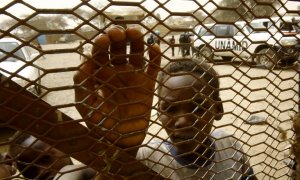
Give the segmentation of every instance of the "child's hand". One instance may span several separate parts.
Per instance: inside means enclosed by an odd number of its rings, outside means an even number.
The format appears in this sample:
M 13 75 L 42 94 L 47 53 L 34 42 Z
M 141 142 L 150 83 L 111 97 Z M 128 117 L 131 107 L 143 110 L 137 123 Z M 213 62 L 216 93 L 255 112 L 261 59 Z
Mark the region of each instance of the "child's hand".
M 12 158 L 6 153 L 1 153 L 0 156 L 0 163 L 1 161 L 0 168 L 0 179 L 3 179 L 8 178 L 12 176 L 16 173 L 16 167 L 14 162 L 8 160 L 12 160 Z M 3 162 L 6 161 L 8 162 Z
M 149 55 L 149 59 L 148 63 L 145 62 L 144 53 L 144 46 L 143 35 L 139 30 L 132 28 L 125 30 L 119 27 L 112 27 L 107 33 L 96 38 L 92 53 L 92 58 L 86 61 L 74 77 L 75 89 L 75 97 L 77 104 L 76 108 L 86 121 L 88 127 L 102 137 L 104 137 L 113 143 L 121 147 L 130 147 L 141 144 L 144 139 L 149 122 L 155 83 L 156 77 L 159 70 L 161 58 L 160 48 L 156 45 L 151 46 L 148 51 Z M 126 54 L 127 42 L 130 42 L 130 54 Z

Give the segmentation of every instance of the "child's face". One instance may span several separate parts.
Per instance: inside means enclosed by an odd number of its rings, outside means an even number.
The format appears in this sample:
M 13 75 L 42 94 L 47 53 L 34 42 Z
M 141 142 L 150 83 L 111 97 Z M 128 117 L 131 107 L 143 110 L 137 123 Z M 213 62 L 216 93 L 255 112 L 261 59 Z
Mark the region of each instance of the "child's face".
M 17 166 L 19 170 L 26 178 L 35 179 L 52 179 L 61 168 L 67 165 L 72 164 L 71 159 L 65 156 L 65 154 L 58 150 L 54 148 L 52 148 L 48 145 L 41 141 L 36 139 L 36 138 L 31 136 L 23 142 L 20 146 L 27 148 L 24 151 L 20 148 L 20 156 L 18 157 Z
M 159 105 L 161 113 L 160 119 L 174 145 L 179 153 L 192 152 L 200 142 L 201 144 L 211 131 L 212 127 L 213 119 L 217 119 L 214 116 L 218 113 L 222 113 L 222 105 L 217 105 L 206 97 L 214 90 L 211 88 L 205 87 L 205 84 L 200 80 L 195 78 L 191 75 L 179 75 L 170 77 L 164 84 L 160 92 L 160 100 Z

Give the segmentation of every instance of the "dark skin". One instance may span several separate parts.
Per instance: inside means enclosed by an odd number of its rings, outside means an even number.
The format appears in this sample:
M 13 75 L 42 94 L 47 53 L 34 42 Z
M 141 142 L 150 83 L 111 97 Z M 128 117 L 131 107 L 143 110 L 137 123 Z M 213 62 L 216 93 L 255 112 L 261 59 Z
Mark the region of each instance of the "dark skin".
M 76 107 L 83 117 L 87 122 L 90 129 L 95 131 L 98 135 L 103 136 L 113 143 L 121 147 L 130 147 L 135 145 L 139 145 L 144 138 L 144 132 L 148 126 L 149 118 L 155 81 L 160 61 L 159 48 L 156 46 L 151 47 L 149 51 L 150 59 L 149 66 L 143 70 L 143 54 L 141 50 L 143 46 L 139 38 L 141 33 L 136 30 L 127 30 L 113 29 L 106 34 L 97 38 L 95 47 L 93 49 L 93 58 L 82 65 L 80 70 L 73 79 L 77 88 L 75 89 L 76 99 L 79 103 Z M 131 54 L 128 62 L 125 57 L 117 52 L 125 53 L 126 47 L 123 43 L 127 41 L 133 42 L 131 48 Z M 115 55 L 109 56 L 107 52 L 109 46 Z M 114 134 L 111 130 L 108 134 L 104 129 L 114 129 Z M 132 127 L 133 122 L 137 121 L 137 126 Z M 125 106 L 115 106 L 115 105 L 121 103 Z M 121 137 L 121 135 L 130 133 L 130 135 Z M 91 112 L 91 107 L 97 110 Z M 140 130 L 137 134 L 135 129 Z M 131 99 L 137 100 L 134 103 Z M 132 88 L 131 85 L 137 85 Z M 129 168 L 136 170 L 134 167 Z M 100 125 L 98 121 L 102 121 Z M 137 111 L 133 108 L 138 108 Z
M 132 157 L 128 158 L 120 155 L 119 161 L 127 163 L 134 160 L 138 149 L 137 145 L 141 145 L 145 137 L 149 123 L 156 77 L 160 69 L 161 55 L 160 49 L 158 45 L 151 45 L 148 50 L 147 66 L 144 67 L 145 61 L 144 55 L 145 47 L 142 33 L 138 30 L 134 28 L 128 28 L 125 30 L 121 27 L 116 26 L 108 30 L 106 34 L 102 34 L 96 38 L 92 51 L 92 58 L 86 60 L 74 77 L 75 90 L 75 99 L 77 103 L 76 107 L 90 130 L 100 138 L 104 137 L 106 142 L 112 143 L 117 146 L 124 149 Z M 135 174 L 146 170 L 138 163 L 131 163 L 130 166 L 122 166 L 121 174 Z M 155 175 L 139 175 L 131 178 L 133 179 L 148 178 L 150 179 L 161 178 Z M 126 55 L 126 50 L 128 41 L 130 44 L 130 53 Z M 107 179 L 106 175 L 102 174 L 95 179 Z M 112 168 L 117 167 L 112 164 Z
M 193 161 L 197 160 L 197 163 L 201 164 L 211 157 L 213 151 L 208 151 L 206 146 L 210 146 L 210 144 L 206 144 L 212 129 L 212 124 L 214 120 L 219 120 L 222 118 L 223 108 L 220 97 L 208 98 L 214 90 L 206 84 L 204 79 L 197 79 L 197 73 L 195 76 L 189 75 L 178 75 L 174 75 L 165 77 L 166 80 L 160 92 L 159 108 L 161 113 L 160 120 L 168 135 L 173 143 L 173 145 L 176 149 L 178 154 L 184 154 L 183 158 Z M 241 179 L 257 180 L 255 176 L 250 177 L 246 176 Z M 198 157 L 200 153 L 202 157 Z
M 21 147 L 15 147 L 14 151 L 19 153 L 15 158 L 17 158 L 17 166 L 18 170 L 22 173 L 24 177 L 32 179 L 53 179 L 58 171 L 63 167 L 67 165 L 72 165 L 71 159 L 62 152 L 58 150 L 39 140 L 32 136 L 31 136 L 20 144 Z M 25 150 L 21 146 L 27 149 Z
M 125 30 L 119 27 L 113 27 L 105 34 L 99 36 L 96 40 L 92 52 L 93 57 L 85 62 L 74 77 L 75 84 L 79 85 L 75 90 L 75 100 L 80 103 L 76 107 L 82 117 L 86 119 L 88 127 L 98 135 L 105 138 L 116 145 L 123 148 L 136 146 L 141 144 L 145 137 L 149 122 L 153 96 L 152 92 L 154 91 L 155 81 L 159 68 L 161 59 L 160 54 L 160 48 L 156 45 L 151 46 L 148 51 L 149 57 L 148 65 L 144 69 L 144 45 L 143 34 L 138 30 L 134 28 L 129 28 Z M 130 41 L 130 55 L 126 55 L 126 43 Z
M 15 175 L 16 169 L 14 167 L 12 162 L 10 161 L 11 159 L 8 154 L 4 153 L 2 153 L 1 155 L 0 153 L 0 158 L 1 162 L 0 167 L 0 179 L 8 178 L 12 176 L 14 173 Z
M 197 79 L 191 75 L 174 75 L 166 77 L 167 81 L 163 84 L 166 86 L 161 88 L 159 105 L 161 112 L 160 120 L 167 133 L 177 150 L 178 154 L 186 154 L 187 158 L 197 159 L 198 155 L 191 153 L 195 151 L 201 153 L 205 151 L 206 147 L 202 146 L 212 129 L 212 124 L 214 119 L 221 120 L 221 116 L 216 115 L 223 113 L 222 103 L 217 103 L 213 100 L 209 100 L 207 97 L 213 90 L 203 83 L 202 80 Z
M 127 177 L 132 177 L 129 179 L 147 179 L 160 178 L 160 176 L 153 172 L 139 161 L 136 161 L 135 156 L 130 155 L 123 149 L 121 149 L 104 141 L 97 140 L 93 134 L 87 128 L 76 121 L 73 121 L 72 119 L 42 100 L 36 98 L 33 94 L 28 92 L 11 80 L 2 79 L 0 85 L 0 100 L 5 103 L 1 105 L 0 112 L 0 121 L 10 127 L 16 130 L 22 130 L 27 129 L 26 133 L 39 136 L 40 140 L 61 151 L 71 156 L 79 161 L 100 172 L 107 166 L 107 161 L 112 162 L 110 172 L 116 177 L 120 176 Z M 119 150 L 118 158 L 121 162 L 125 162 L 130 166 L 124 166 L 112 158 L 114 153 Z M 111 179 L 110 175 L 103 173 L 103 174 L 107 180 L 107 176 Z M 104 150 L 106 150 L 104 155 L 98 153 Z M 45 133 L 45 131 L 49 132 L 40 137 L 39 135 Z M 56 143 L 59 138 L 60 143 Z M 141 172 L 145 172 L 142 175 Z

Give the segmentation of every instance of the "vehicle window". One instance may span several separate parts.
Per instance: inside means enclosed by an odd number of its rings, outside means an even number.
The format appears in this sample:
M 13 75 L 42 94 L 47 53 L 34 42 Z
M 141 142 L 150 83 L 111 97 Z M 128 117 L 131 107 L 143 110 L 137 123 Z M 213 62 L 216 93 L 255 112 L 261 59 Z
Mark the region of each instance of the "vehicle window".
M 231 34 L 233 34 L 235 36 L 240 36 L 244 34 L 240 31 L 242 30 L 239 30 L 236 26 L 232 26 L 231 31 L 232 31 Z M 242 27 L 239 25 L 237 26 L 241 29 L 245 28 L 246 27 Z
M 5 62 L 6 61 L 17 61 L 18 59 L 18 57 L 22 59 L 25 59 L 25 57 L 23 53 L 20 49 L 13 53 L 14 56 L 13 56 L 10 54 L 8 53 L 10 53 L 16 49 L 19 45 L 17 43 L 11 42 L 0 42 L 0 61 L 4 61 L 1 59 L 4 58 L 6 56 Z
M 207 31 L 208 30 L 203 27 L 201 27 L 198 34 L 199 34 L 200 38 L 202 36 L 212 36 L 213 34 L 212 33 Z M 208 26 L 208 28 L 209 28 L 209 27 Z
M 280 29 L 283 31 L 291 32 L 295 32 L 297 30 L 295 28 L 296 24 L 292 23 L 287 23 L 281 22 L 280 25 Z
M 233 36 L 233 31 L 230 31 L 230 27 L 232 26 L 226 25 L 216 25 L 215 27 L 214 25 L 213 32 L 215 36 Z
M 266 22 L 257 22 L 255 23 L 251 23 L 251 27 L 255 30 L 256 29 L 267 29 L 268 25 L 268 23 Z
M 238 32 L 237 33 L 236 35 L 248 35 L 252 33 L 252 28 L 251 30 L 250 26 L 245 24 L 246 25 L 237 25 L 239 29 L 236 28 Z
M 256 33 L 263 33 L 270 30 L 271 28 L 272 30 L 271 23 L 267 21 L 264 21 L 260 22 L 254 22 L 250 23 L 250 26 L 252 27 L 248 27 L 252 29 L 251 32 L 254 31 Z
M 35 49 L 29 46 L 27 46 L 23 47 L 27 50 L 26 51 L 28 54 L 30 56 L 34 54 L 38 54 L 39 52 Z
M 266 21 L 261 24 L 266 28 L 269 28 L 271 26 L 271 22 Z

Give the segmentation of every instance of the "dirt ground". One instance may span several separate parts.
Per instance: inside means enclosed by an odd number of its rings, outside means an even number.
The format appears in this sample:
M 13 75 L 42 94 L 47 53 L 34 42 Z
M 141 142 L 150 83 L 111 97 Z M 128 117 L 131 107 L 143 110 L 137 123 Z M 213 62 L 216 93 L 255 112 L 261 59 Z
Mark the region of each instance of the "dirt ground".
M 214 67 L 220 75 L 221 89 L 221 97 L 224 103 L 225 114 L 221 121 L 215 122 L 215 127 L 224 129 L 229 133 L 238 138 L 244 144 L 243 149 L 249 156 L 250 163 L 259 179 L 289 179 L 290 171 L 283 162 L 286 157 L 286 152 L 285 148 L 290 144 L 286 139 L 281 139 L 279 129 L 283 129 L 287 134 L 287 138 L 291 138 L 294 134 L 291 130 L 291 125 L 290 117 L 297 109 L 296 103 L 299 99 L 298 94 L 298 76 L 296 71 L 292 69 L 270 71 L 262 68 L 252 67 L 238 63 L 231 63 L 233 64 L 214 65 Z M 41 59 L 38 63 L 39 66 L 45 69 L 42 80 L 42 84 L 45 89 L 43 92 L 44 100 L 53 105 L 61 107 L 62 111 L 74 119 L 79 119 L 81 118 L 72 103 L 74 103 L 74 93 L 72 89 L 73 82 L 72 77 L 74 73 L 74 67 L 77 67 L 81 62 L 79 54 L 73 53 L 70 49 L 70 53 L 54 54 L 44 55 L 45 59 Z M 153 123 L 149 129 L 149 134 L 156 136 L 165 136 L 165 134 L 156 121 L 155 111 L 153 114 Z M 162 67 L 170 61 L 168 59 L 173 60 L 179 57 L 178 53 L 178 49 L 174 50 L 177 57 L 171 57 L 171 52 L 164 43 L 162 47 L 165 57 L 162 63 Z M 254 115 L 268 119 L 266 123 L 250 125 L 245 121 Z M 60 49 L 77 47 L 78 43 L 64 45 L 51 45 L 43 46 L 43 49 L 47 49 L 60 48 Z M 148 135 L 146 141 L 150 139 L 152 135 Z

